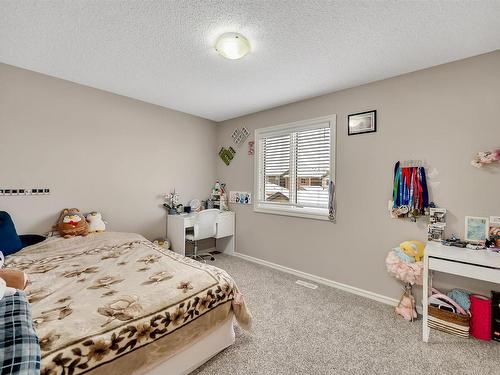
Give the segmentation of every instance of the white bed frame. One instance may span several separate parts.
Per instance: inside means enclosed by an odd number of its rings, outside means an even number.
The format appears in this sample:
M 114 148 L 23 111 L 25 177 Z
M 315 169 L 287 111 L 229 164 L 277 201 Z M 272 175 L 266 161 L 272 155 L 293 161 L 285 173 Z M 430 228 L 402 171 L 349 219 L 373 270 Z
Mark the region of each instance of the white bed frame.
M 232 311 L 230 318 L 214 330 L 191 345 L 190 345 L 160 364 L 152 368 L 147 369 L 140 374 L 149 375 L 186 375 L 193 371 L 217 354 L 226 348 L 232 345 L 235 341 L 235 334 L 233 325 L 234 319 Z

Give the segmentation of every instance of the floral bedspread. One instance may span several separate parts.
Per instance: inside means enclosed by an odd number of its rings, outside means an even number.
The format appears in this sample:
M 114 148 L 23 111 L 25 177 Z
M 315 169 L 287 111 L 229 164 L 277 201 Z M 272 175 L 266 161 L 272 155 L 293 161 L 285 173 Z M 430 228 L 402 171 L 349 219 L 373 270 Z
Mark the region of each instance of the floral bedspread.
M 250 324 L 251 318 L 233 280 L 226 272 L 215 267 L 197 262 L 156 246 L 138 234 L 105 232 L 67 239 L 53 238 L 22 250 L 6 260 L 7 267 L 23 270 L 28 274 L 30 282 L 26 292 L 31 305 L 34 324 L 39 337 L 42 354 L 42 374 L 75 374 L 84 373 L 164 337 L 179 329 L 221 305 L 231 302 L 237 320 L 244 328 Z

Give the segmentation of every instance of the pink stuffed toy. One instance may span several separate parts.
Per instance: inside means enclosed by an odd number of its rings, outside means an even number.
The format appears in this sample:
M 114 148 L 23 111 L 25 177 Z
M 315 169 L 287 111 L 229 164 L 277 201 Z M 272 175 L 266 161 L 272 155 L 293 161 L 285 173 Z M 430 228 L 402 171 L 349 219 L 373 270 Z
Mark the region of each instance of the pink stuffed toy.
M 417 318 L 417 314 L 415 308 L 415 300 L 412 294 L 408 295 L 407 296 L 406 291 L 405 293 L 402 297 L 398 305 L 395 309 L 396 314 L 397 314 L 401 315 L 404 319 L 408 321 L 412 321 Z

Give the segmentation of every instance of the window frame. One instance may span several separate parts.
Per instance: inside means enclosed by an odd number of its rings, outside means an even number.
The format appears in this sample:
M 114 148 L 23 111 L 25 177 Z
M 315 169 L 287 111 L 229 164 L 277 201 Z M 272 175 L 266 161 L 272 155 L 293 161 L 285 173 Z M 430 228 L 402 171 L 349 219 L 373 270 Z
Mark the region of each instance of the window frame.
M 254 155 L 254 197 L 253 208 L 254 212 L 297 217 L 311 219 L 331 221 L 328 214 L 328 208 L 300 207 L 292 206 L 285 203 L 265 203 L 260 200 L 262 195 L 261 188 L 263 188 L 260 183 L 261 179 L 262 166 L 260 164 L 261 142 L 259 141 L 267 135 L 275 135 L 291 133 L 295 131 L 305 130 L 309 127 L 313 128 L 317 124 L 328 122 L 330 127 L 330 179 L 336 183 L 336 114 L 309 119 L 256 129 L 254 133 L 255 150 Z

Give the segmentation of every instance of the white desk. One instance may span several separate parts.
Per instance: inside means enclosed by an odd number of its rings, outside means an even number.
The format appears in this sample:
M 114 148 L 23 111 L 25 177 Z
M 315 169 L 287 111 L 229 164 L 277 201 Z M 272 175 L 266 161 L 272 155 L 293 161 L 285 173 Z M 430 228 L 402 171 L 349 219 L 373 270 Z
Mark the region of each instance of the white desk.
M 186 230 L 188 228 L 193 228 L 197 213 L 189 213 L 191 214 L 169 215 L 167 217 L 167 237 L 171 242 L 171 249 L 177 253 L 185 256 Z M 221 211 L 218 216 L 216 222 L 217 227 L 216 240 L 216 250 L 228 254 L 232 254 L 234 251 L 235 243 L 234 239 L 235 229 L 235 217 L 234 212 L 228 211 Z
M 430 333 L 430 329 L 428 325 L 428 299 L 432 286 L 432 275 L 433 271 L 437 271 L 500 284 L 500 254 L 485 250 L 473 250 L 461 248 L 445 246 L 437 242 L 428 242 L 425 249 L 424 262 L 423 289 L 423 341 L 428 342 Z

